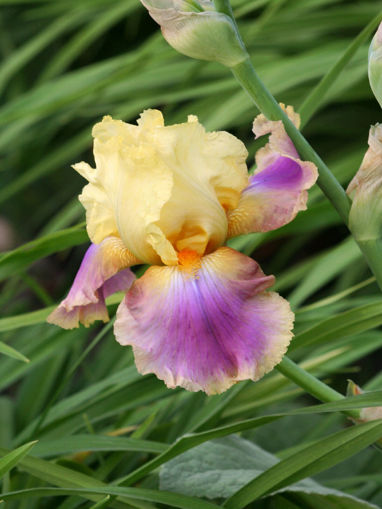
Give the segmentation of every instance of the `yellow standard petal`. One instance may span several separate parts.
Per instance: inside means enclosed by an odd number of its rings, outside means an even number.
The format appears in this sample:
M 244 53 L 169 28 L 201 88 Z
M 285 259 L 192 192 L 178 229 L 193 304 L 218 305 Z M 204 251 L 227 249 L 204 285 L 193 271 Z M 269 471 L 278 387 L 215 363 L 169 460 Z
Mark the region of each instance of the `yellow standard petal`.
M 145 110 L 135 126 L 107 117 L 93 128 L 96 169 L 82 162 L 73 167 L 89 182 L 79 197 L 87 212 L 87 227 L 90 238 L 95 243 L 99 243 L 107 236 L 119 234 L 125 245 L 137 258 L 147 263 L 173 265 L 178 263 L 177 253 L 184 249 L 191 249 L 202 255 L 213 251 L 224 243 L 227 235 L 227 212 L 237 207 L 241 191 L 249 184 L 246 163 L 247 152 L 241 141 L 226 132 L 206 132 L 195 116 L 189 116 L 188 122 L 171 126 L 165 126 L 161 112 L 157 110 Z
M 159 225 L 176 250 L 191 249 L 202 255 L 213 251 L 224 243 L 227 233 L 227 221 L 226 212 L 236 207 L 242 191 L 248 183 L 248 174 L 246 164 L 247 152 L 242 142 L 227 132 L 206 132 L 195 116 L 188 116 L 188 122 L 156 130 L 154 143 L 166 166 L 172 170 L 174 184 L 170 200 L 163 207 Z

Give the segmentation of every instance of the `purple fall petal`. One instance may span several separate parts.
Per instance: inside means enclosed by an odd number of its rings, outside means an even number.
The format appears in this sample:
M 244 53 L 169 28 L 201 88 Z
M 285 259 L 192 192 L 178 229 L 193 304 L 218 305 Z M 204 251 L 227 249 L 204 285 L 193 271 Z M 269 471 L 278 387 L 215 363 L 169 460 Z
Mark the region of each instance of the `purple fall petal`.
M 109 237 L 100 244 L 91 244 L 86 253 L 68 295 L 54 311 L 48 316 L 47 321 L 67 329 L 77 328 L 80 322 L 87 327 L 96 320 L 108 321 L 109 317 L 104 298 L 115 292 L 128 290 L 136 277 L 131 270 L 122 268 L 130 264 L 132 257 L 123 247 L 119 238 Z
M 228 237 L 253 232 L 266 232 L 279 228 L 293 220 L 298 212 L 305 209 L 308 197 L 307 191 L 315 182 L 318 176 L 316 166 L 311 162 L 301 160 L 281 121 L 270 121 L 260 114 L 254 121 L 254 128 L 255 138 L 270 133 L 269 142 L 256 153 L 257 172 L 249 178 L 249 185 L 242 192 L 237 208 L 228 213 L 229 230 Z M 289 106 L 286 111 L 297 127 L 300 119 Z
M 199 265 L 192 270 L 180 266 L 168 267 L 152 267 L 140 279 L 135 282 L 118 309 L 115 330 L 117 340 L 123 345 L 132 345 L 138 370 L 143 374 L 153 372 L 170 387 L 180 386 L 193 391 L 202 390 L 209 394 L 221 393 L 238 381 L 248 379 L 257 380 L 274 367 L 282 358 L 292 337 L 293 315 L 287 302 L 276 293 L 264 291 L 274 282 L 273 276 L 265 276 L 255 261 L 229 248 L 222 248 L 202 258 Z

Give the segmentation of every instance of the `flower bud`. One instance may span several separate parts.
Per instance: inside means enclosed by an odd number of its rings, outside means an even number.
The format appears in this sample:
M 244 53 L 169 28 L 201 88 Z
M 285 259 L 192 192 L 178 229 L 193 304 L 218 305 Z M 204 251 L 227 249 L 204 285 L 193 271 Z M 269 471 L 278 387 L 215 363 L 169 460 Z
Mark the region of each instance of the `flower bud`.
M 362 422 L 366 422 L 379 419 L 382 419 L 382 406 L 378 406 L 374 407 L 368 407 L 360 409 L 360 416 L 359 420 Z M 355 396 L 366 393 L 360 387 L 351 380 L 348 380 L 347 395 L 348 397 Z
M 369 50 L 368 70 L 370 86 L 375 96 L 381 107 L 382 107 L 382 21 L 371 43 Z
M 360 168 L 348 186 L 347 192 L 353 200 L 349 216 L 349 227 L 355 237 L 358 241 L 368 241 L 382 238 L 382 124 L 377 124 L 370 128 L 368 141 L 369 147 L 364 157 Z
M 150 15 L 161 27 L 163 35 L 169 44 L 179 52 L 196 59 L 215 61 L 227 66 L 232 67 L 246 59 L 248 55 L 233 20 L 225 14 L 216 11 L 213 2 L 209 0 L 141 0 L 142 4 L 148 9 Z

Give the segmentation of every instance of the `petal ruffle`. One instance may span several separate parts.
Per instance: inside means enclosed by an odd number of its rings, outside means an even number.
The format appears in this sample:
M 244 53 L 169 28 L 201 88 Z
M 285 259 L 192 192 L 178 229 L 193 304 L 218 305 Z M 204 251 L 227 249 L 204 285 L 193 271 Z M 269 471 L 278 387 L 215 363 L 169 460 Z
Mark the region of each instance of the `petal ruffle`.
M 125 249 L 120 239 L 115 237 L 109 237 L 100 244 L 93 244 L 88 248 L 68 295 L 55 310 L 46 318 L 49 323 L 55 324 L 65 329 L 70 329 L 78 327 L 80 323 L 88 326 L 97 319 L 107 322 L 109 318 L 105 300 L 110 295 L 118 291 L 128 291 L 135 278 L 134 272 L 125 267 L 140 263 L 129 251 Z
M 248 379 L 257 380 L 279 363 L 286 350 L 292 337 L 293 315 L 287 301 L 274 292 L 264 292 L 274 281 L 273 276 L 265 276 L 255 261 L 227 247 L 223 247 L 201 259 L 194 259 L 194 270 L 187 264 L 174 267 L 152 267 L 140 279 L 135 282 L 118 309 L 115 330 L 117 341 L 123 345 L 132 345 L 138 370 L 143 374 L 153 372 L 170 387 L 180 386 L 193 391 L 202 390 L 209 394 L 221 393 L 237 381 Z M 186 260 L 193 261 L 189 252 Z
M 178 251 L 189 249 L 197 251 L 201 256 L 218 248 L 224 243 L 227 233 L 227 219 L 225 211 L 235 208 L 239 201 L 241 192 L 248 183 L 248 174 L 246 164 L 247 152 L 242 142 L 227 132 L 206 132 L 195 116 L 189 116 L 188 122 L 166 127 L 157 133 L 155 143 L 166 165 L 172 170 L 174 177 L 174 185 L 170 199 L 163 207 L 159 224 Z
M 173 186 L 173 178 L 170 170 L 166 167 L 149 138 L 156 128 L 163 126 L 163 119 L 160 113 L 149 109 L 143 122 L 137 126 L 125 123 L 107 116 L 93 128 L 96 169 L 82 163 L 73 167 L 90 182 L 79 197 L 87 212 L 87 229 L 92 242 L 100 243 L 107 235 L 115 235 L 116 230 L 127 248 L 137 257 L 147 263 L 160 263 L 161 261 L 156 250 L 156 243 L 160 243 L 161 249 L 160 256 L 171 263 L 176 263 L 176 254 L 171 244 L 167 240 L 160 229 L 154 237 L 151 233 L 160 218 L 162 206 L 169 200 Z
M 228 233 L 229 237 L 252 232 L 264 232 L 276 229 L 292 221 L 298 212 L 305 209 L 308 196 L 307 191 L 315 182 L 318 175 L 316 166 L 311 162 L 301 160 L 281 121 L 270 121 L 260 114 L 254 121 L 253 129 L 256 138 L 263 135 L 270 133 L 269 142 L 257 152 L 256 157 L 257 170 L 255 174 L 250 177 L 248 186 L 243 191 L 238 205 L 236 209 L 228 213 L 229 228 Z M 282 105 L 288 115 L 297 127 L 299 126 L 299 117 L 290 106 L 286 108 Z
M 83 190 L 80 199 L 87 212 L 87 229 L 92 242 L 99 243 L 107 236 L 119 234 L 128 249 L 144 262 L 157 265 L 162 264 L 177 265 L 177 252 L 185 248 L 195 250 L 201 255 L 213 251 L 225 242 L 228 227 L 226 211 L 237 207 L 241 192 L 248 184 L 246 161 L 247 152 L 242 142 L 227 132 L 206 132 L 195 116 L 189 116 L 188 122 L 166 127 L 161 113 L 156 110 L 145 110 L 135 126 L 106 117 L 93 128 L 96 169 L 84 163 L 77 164 L 73 167 L 90 182 Z

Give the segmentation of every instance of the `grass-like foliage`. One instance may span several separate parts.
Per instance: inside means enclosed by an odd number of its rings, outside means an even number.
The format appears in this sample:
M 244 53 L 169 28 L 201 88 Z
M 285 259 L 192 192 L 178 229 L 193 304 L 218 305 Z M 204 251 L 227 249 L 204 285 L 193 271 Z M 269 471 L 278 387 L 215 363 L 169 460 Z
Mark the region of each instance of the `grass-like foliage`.
M 320 404 L 276 369 L 257 383 L 243 381 L 217 397 L 169 389 L 152 375 L 138 375 L 130 348 L 118 345 L 113 336 L 112 323 L 65 331 L 45 323 L 45 318 L 69 288 L 88 244 L 83 209 L 77 199 L 84 182 L 69 166 L 82 159 L 91 161 L 91 127 L 106 114 L 132 122 L 144 108 L 161 108 L 168 124 L 184 121 L 188 114 L 196 114 L 207 129 L 229 130 L 245 142 L 250 152 L 249 168 L 260 143 L 253 141 L 252 122 L 258 111 L 227 68 L 215 63 L 195 61 L 172 50 L 138 0 L 0 0 L 0 251 L 0 389 L 0 498 L 8 509 L 140 508 L 227 509 L 368 509 L 382 506 L 381 452 L 375 444 L 382 436 L 382 420 L 354 424 L 345 413 L 358 408 L 382 405 L 382 375 L 378 358 L 381 353 L 382 297 L 361 252 L 332 205 L 316 185 L 309 193 L 309 206 L 292 223 L 274 232 L 237 237 L 229 244 L 258 260 L 266 274 L 276 274 L 276 290 L 289 300 L 296 314 L 295 333 L 288 355 L 297 365 L 345 395 L 349 377 L 368 391 L 366 395 Z M 367 75 L 367 49 L 378 22 L 380 3 L 373 0 L 232 0 L 232 7 L 257 72 L 278 101 L 293 105 L 302 115 L 303 133 L 343 186 L 353 177 L 366 151 L 369 125 L 382 120 L 382 113 L 370 90 Z M 108 301 L 111 317 L 122 296 L 117 294 Z

